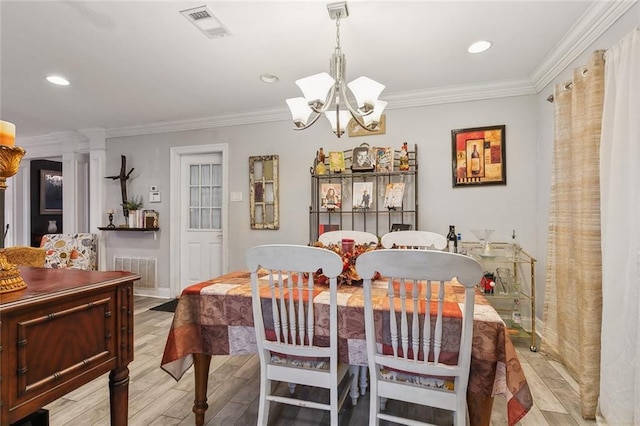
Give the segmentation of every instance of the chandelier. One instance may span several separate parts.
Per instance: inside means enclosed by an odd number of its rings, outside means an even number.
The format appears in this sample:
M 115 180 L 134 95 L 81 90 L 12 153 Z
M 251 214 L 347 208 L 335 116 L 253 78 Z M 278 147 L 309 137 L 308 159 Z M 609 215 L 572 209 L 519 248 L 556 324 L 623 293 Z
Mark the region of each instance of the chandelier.
M 329 16 L 336 21 L 336 46 L 330 61 L 330 74 L 324 72 L 296 80 L 296 85 L 302 90 L 304 97 L 285 99 L 290 109 L 296 130 L 303 130 L 314 124 L 323 113 L 331 124 L 333 132 L 339 137 L 344 133 L 350 119 L 354 119 L 363 129 L 374 132 L 378 127 L 382 111 L 388 103 L 377 99 L 385 86 L 367 77 L 362 76 L 347 84 L 345 80 L 346 72 L 346 60 L 340 46 L 340 19 L 348 17 L 348 10 L 345 2 L 327 4 Z M 356 102 L 355 106 L 350 103 L 347 90 L 349 90 Z

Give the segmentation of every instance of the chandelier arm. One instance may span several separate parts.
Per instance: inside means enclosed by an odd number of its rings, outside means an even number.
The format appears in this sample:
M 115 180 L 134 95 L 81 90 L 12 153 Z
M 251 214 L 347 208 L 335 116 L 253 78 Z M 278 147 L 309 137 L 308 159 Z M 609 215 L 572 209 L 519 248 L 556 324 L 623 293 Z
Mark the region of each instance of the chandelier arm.
M 322 115 L 322 113 L 315 113 L 315 111 L 314 110 L 314 114 L 316 114 L 308 123 L 302 126 L 298 127 L 294 127 L 293 130 L 302 130 L 306 129 L 314 124 Z
M 326 97 L 325 101 L 323 105 L 320 109 L 315 108 L 311 103 L 309 105 L 313 112 L 317 113 L 318 114 L 322 114 L 332 105 L 336 90 L 336 84 L 332 85 Z
M 364 113 L 353 107 L 350 103 L 346 95 L 346 88 L 343 80 L 341 83 L 341 92 L 345 94 L 343 97 L 344 102 L 341 102 L 346 108 L 350 113 L 352 117 L 358 124 L 361 127 L 367 131 L 371 132 L 375 132 L 377 125 L 374 127 L 370 127 L 366 125 L 362 119 L 362 117 L 366 116 L 372 113 L 374 110 L 370 110 Z

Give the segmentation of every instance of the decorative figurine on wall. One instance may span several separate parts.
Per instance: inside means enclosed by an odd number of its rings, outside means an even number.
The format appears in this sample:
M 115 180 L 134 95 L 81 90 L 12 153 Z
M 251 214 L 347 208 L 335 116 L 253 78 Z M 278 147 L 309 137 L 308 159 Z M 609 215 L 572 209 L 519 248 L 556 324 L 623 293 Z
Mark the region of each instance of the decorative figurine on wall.
M 128 200 L 127 195 L 126 182 L 129 178 L 134 169 L 133 167 L 127 174 L 126 171 L 126 156 L 121 155 L 121 167 L 119 175 L 109 176 L 105 178 L 115 180 L 120 180 L 121 190 L 123 209 L 123 214 L 125 218 L 128 218 L 128 210 L 125 206 Z

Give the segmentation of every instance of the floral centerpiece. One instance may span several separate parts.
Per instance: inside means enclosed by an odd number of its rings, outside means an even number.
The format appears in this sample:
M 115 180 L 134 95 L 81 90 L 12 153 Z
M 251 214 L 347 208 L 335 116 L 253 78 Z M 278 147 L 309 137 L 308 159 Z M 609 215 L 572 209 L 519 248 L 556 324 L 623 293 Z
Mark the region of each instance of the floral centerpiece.
M 355 265 L 358 256 L 363 253 L 374 250 L 378 247 L 375 245 L 363 244 L 355 244 L 352 251 L 343 252 L 341 244 L 331 244 L 325 245 L 320 242 L 316 242 L 313 246 L 327 249 L 335 252 L 342 258 L 343 264 L 343 271 L 338 277 L 338 285 L 362 285 L 362 279 L 357 273 Z M 323 284 L 328 282 L 328 279 L 322 273 L 321 268 L 317 273 L 317 279 L 318 283 Z M 379 278 L 379 274 L 377 272 L 373 279 Z

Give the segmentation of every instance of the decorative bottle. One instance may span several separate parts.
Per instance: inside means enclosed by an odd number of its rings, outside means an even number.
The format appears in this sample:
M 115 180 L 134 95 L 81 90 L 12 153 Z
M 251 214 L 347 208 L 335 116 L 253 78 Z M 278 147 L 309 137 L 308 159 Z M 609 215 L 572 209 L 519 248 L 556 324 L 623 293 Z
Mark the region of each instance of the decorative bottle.
M 462 244 L 462 235 L 461 233 L 457 233 L 457 253 L 464 254 L 466 254 Z
M 400 153 L 399 162 L 400 160 L 399 166 L 399 170 L 404 171 L 409 170 L 410 166 L 409 167 L 408 146 L 407 142 L 404 142 L 401 149 Z
M 472 175 L 478 175 L 480 172 L 480 158 L 479 154 L 477 150 L 477 144 L 473 144 L 473 151 L 471 155 L 471 171 Z
M 326 172 L 325 159 L 325 155 L 323 151 L 323 150 L 322 146 L 317 153 L 315 173 L 318 175 L 324 175 Z
M 457 243 L 457 237 L 455 232 L 455 228 L 454 224 L 449 226 L 449 231 L 447 235 L 447 251 L 451 253 L 457 253 L 458 248 Z
M 57 224 L 55 220 L 49 220 L 47 229 L 48 233 L 52 234 L 57 232 Z

